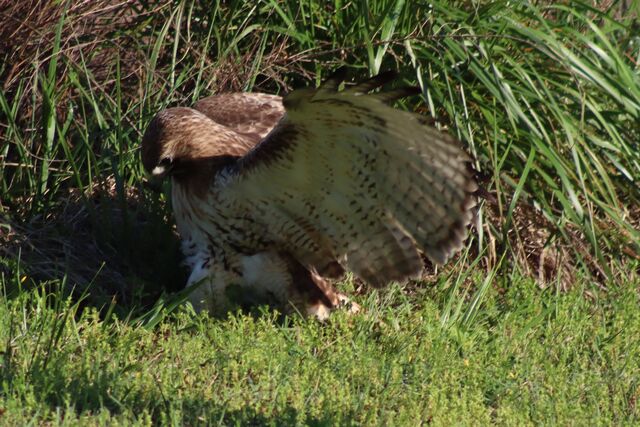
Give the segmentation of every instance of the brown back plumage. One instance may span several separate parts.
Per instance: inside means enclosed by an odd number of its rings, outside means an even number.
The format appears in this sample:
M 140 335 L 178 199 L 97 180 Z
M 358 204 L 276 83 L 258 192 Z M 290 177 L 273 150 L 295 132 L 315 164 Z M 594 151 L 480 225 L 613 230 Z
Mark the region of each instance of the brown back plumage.
M 193 108 L 201 112 L 214 121 L 229 128 L 238 133 L 247 137 L 256 143 L 265 137 L 275 126 L 283 116 L 285 111 L 283 106 L 281 97 L 274 95 L 255 93 L 230 93 L 228 94 L 220 94 L 204 98 L 195 103 Z

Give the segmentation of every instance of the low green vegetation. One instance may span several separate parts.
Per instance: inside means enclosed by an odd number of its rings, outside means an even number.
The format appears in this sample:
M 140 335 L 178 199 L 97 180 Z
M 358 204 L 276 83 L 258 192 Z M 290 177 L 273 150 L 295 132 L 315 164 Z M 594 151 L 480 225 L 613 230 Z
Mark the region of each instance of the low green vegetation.
M 103 425 L 123 424 L 322 425 L 632 424 L 640 422 L 640 185 L 640 5 L 636 2 L 504 2 L 371 0 L 367 1 L 150 2 L 146 1 L 26 2 L 0 0 L 0 395 L 0 424 Z M 348 280 L 344 285 L 365 310 L 352 318 L 340 312 L 326 324 L 277 314 L 265 306 L 221 320 L 195 314 L 179 300 L 186 279 L 172 222 L 168 187 L 156 188 L 147 181 L 138 157 L 141 136 L 152 115 L 166 106 L 186 105 L 213 93 L 242 90 L 280 93 L 316 83 L 344 64 L 356 79 L 390 69 L 398 71 L 398 84 L 419 84 L 423 94 L 398 105 L 434 118 L 437 126 L 458 137 L 473 156 L 488 198 L 480 210 L 479 223 L 461 256 L 436 273 L 430 267 L 424 281 L 374 292 Z
M 444 425 L 529 424 L 584 425 L 634 424 L 640 422 L 640 341 L 638 295 L 631 287 L 598 297 L 578 288 L 561 295 L 553 290 L 540 291 L 531 281 L 517 276 L 499 281 L 485 297 L 484 304 L 473 322 L 463 322 L 466 303 L 460 317 L 443 317 L 448 291 L 442 283 L 409 296 L 397 286 L 384 293 L 361 296 L 364 312 L 353 317 L 340 312 L 325 324 L 296 317 L 283 319 L 265 308 L 250 314 L 231 314 L 227 320 L 215 320 L 180 309 L 152 329 L 115 318 L 101 320 L 95 309 L 80 311 L 75 303 L 40 291 L 27 292 L 0 305 L 1 323 L 3 411 L 1 421 L 7 425 L 36 424 L 93 424 L 254 425 Z

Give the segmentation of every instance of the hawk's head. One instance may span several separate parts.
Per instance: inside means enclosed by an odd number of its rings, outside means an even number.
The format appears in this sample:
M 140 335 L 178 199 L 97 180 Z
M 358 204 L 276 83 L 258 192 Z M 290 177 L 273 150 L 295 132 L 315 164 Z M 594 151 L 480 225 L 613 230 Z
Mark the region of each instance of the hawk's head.
M 142 161 L 146 171 L 156 178 L 162 178 L 168 175 L 179 175 L 189 171 L 194 163 L 232 156 L 238 156 L 247 152 L 247 146 L 254 145 L 226 127 L 217 123 L 198 111 L 190 108 L 169 108 L 158 113 L 149 124 L 142 141 Z

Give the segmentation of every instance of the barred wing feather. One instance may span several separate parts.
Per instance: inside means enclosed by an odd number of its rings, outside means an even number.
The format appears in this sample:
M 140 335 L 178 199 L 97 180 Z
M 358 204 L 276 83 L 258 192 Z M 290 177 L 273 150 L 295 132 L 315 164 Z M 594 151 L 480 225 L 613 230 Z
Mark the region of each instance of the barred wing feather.
M 391 78 L 388 73 L 345 90 L 337 91 L 342 76 L 337 76 L 316 90 L 306 89 L 293 92 L 284 99 L 285 116 L 269 135 L 235 164 L 229 181 L 219 189 L 219 194 L 238 210 L 237 215 L 250 215 L 257 233 L 267 233 L 270 240 L 294 256 L 303 264 L 321 273 L 337 262 L 373 286 L 379 286 L 419 274 L 422 269 L 421 252 L 436 263 L 443 264 L 462 246 L 474 214 L 477 186 L 470 165 L 470 159 L 454 138 L 427 125 L 423 117 L 391 107 L 388 102 L 415 92 L 412 88 L 366 94 Z

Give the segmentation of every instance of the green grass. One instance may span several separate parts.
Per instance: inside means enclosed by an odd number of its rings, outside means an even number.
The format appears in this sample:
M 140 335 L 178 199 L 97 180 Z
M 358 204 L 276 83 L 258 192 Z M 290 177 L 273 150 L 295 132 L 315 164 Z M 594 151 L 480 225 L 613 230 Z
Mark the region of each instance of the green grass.
M 112 423 L 235 424 L 417 424 L 419 420 L 436 424 L 637 424 L 640 392 L 638 294 L 640 287 L 640 52 L 638 2 L 615 2 L 606 7 L 573 1 L 561 3 L 372 0 L 360 1 L 160 2 L 141 1 L 123 6 L 110 0 L 29 3 L 0 0 L 0 285 L 0 424 L 108 424 Z M 352 319 L 338 313 L 326 326 L 294 317 L 284 319 L 265 308 L 219 321 L 191 314 L 175 294 L 186 281 L 172 224 L 168 190 L 148 184 L 139 159 L 140 138 L 153 114 L 166 106 L 185 105 L 211 93 L 238 90 L 284 93 L 294 88 L 317 84 L 339 65 L 347 65 L 355 78 L 390 69 L 399 71 L 399 84 L 420 84 L 423 94 L 398 106 L 436 118 L 438 126 L 457 136 L 474 156 L 485 187 L 496 199 L 485 202 L 478 227 L 463 254 L 435 278 L 407 287 L 355 295 L 366 311 Z
M 500 281 L 488 294 L 476 320 L 470 324 L 441 318 L 447 292 L 441 286 L 425 289 L 408 298 L 400 288 L 394 287 L 383 297 L 374 293 L 360 299 L 365 311 L 353 317 L 340 313 L 327 324 L 295 318 L 280 319 L 264 308 L 251 315 L 235 314 L 224 320 L 213 320 L 181 309 L 152 329 L 141 327 L 113 318 L 103 322 L 94 309 L 79 313 L 73 302 L 35 291 L 0 304 L 2 359 L 0 375 L 4 392 L 2 422 L 11 425 L 30 423 L 106 425 L 113 423 L 196 425 L 205 423 L 227 425 L 417 425 L 540 424 L 569 425 L 634 424 L 640 421 L 640 328 L 637 291 L 631 288 L 602 295 L 585 297 L 585 289 L 560 294 L 551 289 L 543 291 L 518 276 Z M 57 306 L 51 308 L 49 299 L 55 299 Z

